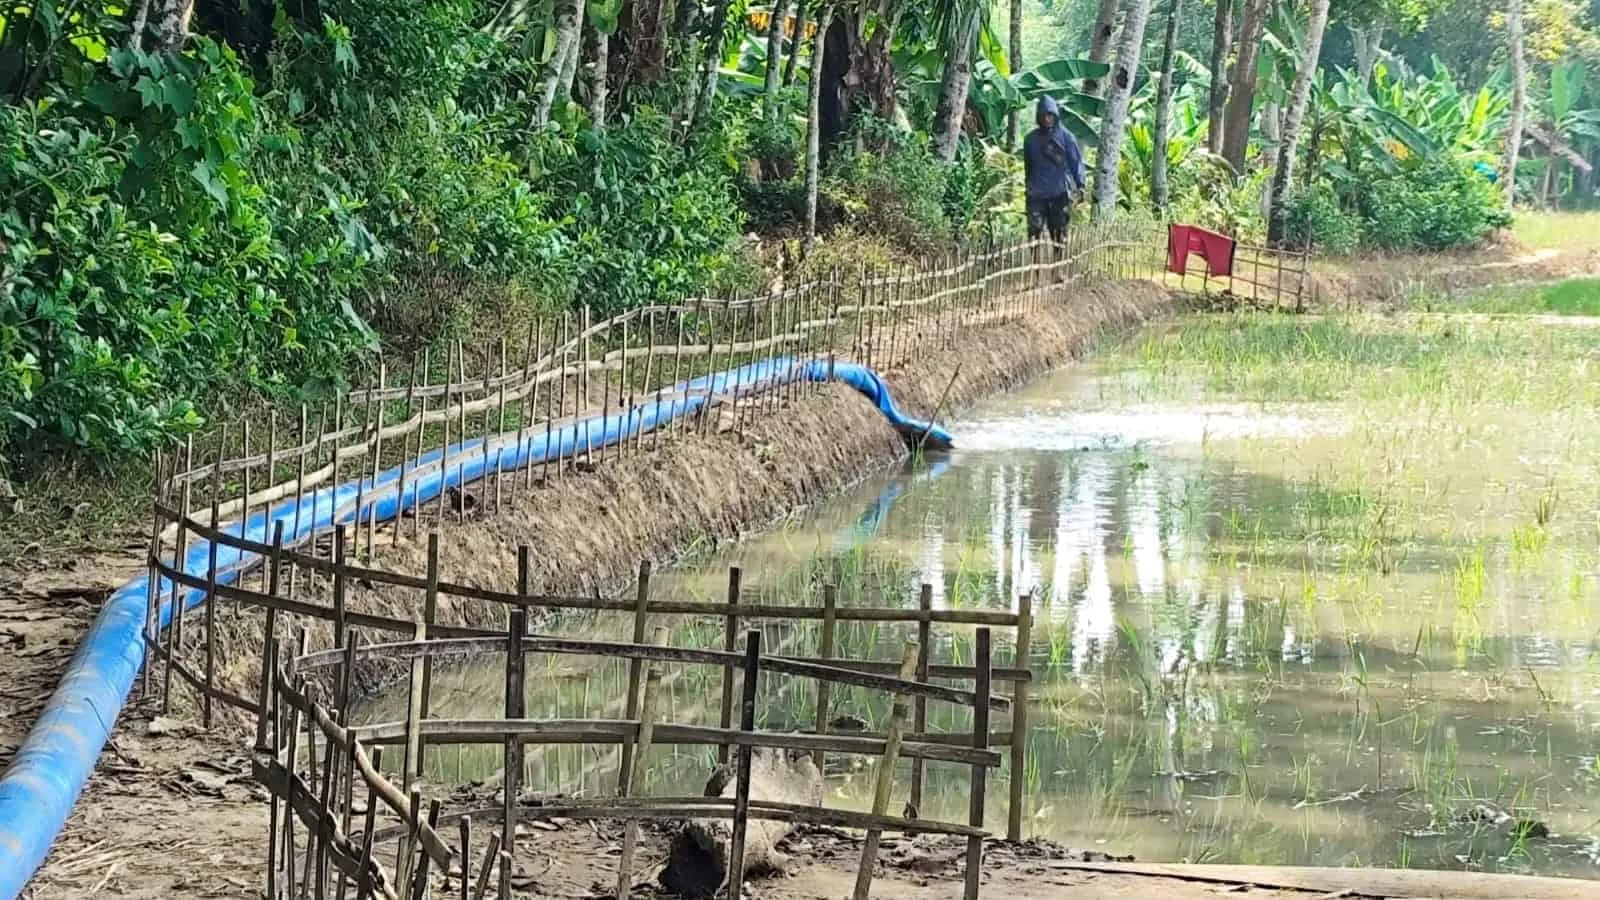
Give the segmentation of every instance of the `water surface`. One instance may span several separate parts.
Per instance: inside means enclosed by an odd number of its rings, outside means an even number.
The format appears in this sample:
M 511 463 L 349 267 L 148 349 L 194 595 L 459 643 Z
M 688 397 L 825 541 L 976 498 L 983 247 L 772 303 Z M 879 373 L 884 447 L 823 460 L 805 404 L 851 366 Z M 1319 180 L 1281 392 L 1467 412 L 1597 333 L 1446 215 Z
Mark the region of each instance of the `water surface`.
M 840 583 L 843 604 L 914 606 L 920 584 L 931 584 L 935 606 L 1013 608 L 1024 593 L 1034 597 L 1033 692 L 1025 820 L 1030 834 L 1159 861 L 1468 868 L 1600 877 L 1600 765 L 1597 761 L 1596 579 L 1600 572 L 1595 411 L 1578 401 L 1451 386 L 1392 381 L 1398 401 L 1374 401 L 1370 385 L 1417 374 L 1408 357 L 1345 360 L 1314 385 L 1307 364 L 1284 364 L 1282 378 L 1253 385 L 1250 372 L 1173 360 L 1164 332 L 1150 332 L 1089 365 L 1068 367 L 951 424 L 961 450 L 881 477 L 764 535 L 655 576 L 655 596 L 722 600 L 729 566 L 741 567 L 746 595 L 760 603 L 815 603 L 822 583 Z M 567 657 L 534 660 L 530 716 L 616 717 L 626 678 L 620 667 Z M 616 754 L 608 747 L 530 747 L 529 783 L 555 792 L 612 790 Z M 493 717 L 502 703 L 499 660 L 439 676 L 437 714 Z M 721 695 L 718 672 L 669 671 L 665 715 L 714 724 Z M 709 748 L 660 748 L 652 757 L 648 793 L 697 793 L 712 760 Z M 760 713 L 765 727 L 810 727 L 816 698 L 809 683 L 766 678 Z M 965 820 L 966 769 L 932 763 L 922 815 Z M 911 629 L 840 625 L 841 653 L 894 660 Z M 429 771 L 442 778 L 481 778 L 500 765 L 495 751 L 448 748 L 429 755 Z M 865 764 L 829 759 L 831 803 L 864 808 L 871 800 Z M 767 624 L 767 646 L 812 655 L 819 641 L 813 624 Z M 721 646 L 721 624 L 663 617 L 674 643 Z M 630 628 L 624 616 L 584 617 L 561 620 L 556 629 L 620 637 Z M 843 690 L 833 708 L 881 725 L 887 712 L 879 698 Z M 940 633 L 935 661 L 970 661 L 970 628 Z M 1582 363 L 1600 348 L 1539 346 L 1545 371 Z M 1003 830 L 1008 770 L 991 776 L 989 824 Z M 368 719 L 402 717 L 402 697 L 385 697 L 363 712 Z M 965 718 L 933 704 L 930 730 L 964 730 Z M 1014 649 L 1002 640 L 996 664 L 1008 664 Z

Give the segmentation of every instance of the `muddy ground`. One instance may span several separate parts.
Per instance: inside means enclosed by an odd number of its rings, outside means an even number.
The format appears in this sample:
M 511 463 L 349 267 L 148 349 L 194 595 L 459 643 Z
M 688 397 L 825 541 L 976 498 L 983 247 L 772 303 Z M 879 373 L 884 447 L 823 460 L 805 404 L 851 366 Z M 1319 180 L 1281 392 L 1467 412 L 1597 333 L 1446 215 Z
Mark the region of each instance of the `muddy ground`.
M 515 546 L 533 546 L 537 581 L 547 591 L 591 593 L 629 580 L 641 558 L 665 561 L 697 542 L 729 539 L 836 491 L 905 452 L 897 436 L 870 406 L 846 389 L 833 387 L 800 401 L 780 420 L 755 416 L 744 434 L 681 435 L 625 465 L 553 482 L 477 527 L 446 530 L 440 552 L 450 580 L 502 589 L 512 584 Z M 247 744 L 236 727 L 205 734 L 161 714 L 153 701 L 132 700 L 71 820 L 26 897 L 255 897 L 261 881 L 266 805 L 248 775 Z M 0 765 L 9 762 L 105 596 L 142 566 L 142 522 L 70 558 L 47 558 L 29 547 L 7 547 L 0 573 Z M 948 347 L 919 345 L 911 364 L 885 373 L 899 403 L 913 414 L 930 414 L 949 384 L 948 408 L 958 408 L 1071 358 L 1105 328 L 1125 328 L 1181 309 L 1182 303 L 1148 283 L 1126 284 L 1076 292 L 1071 302 L 1011 323 L 985 328 Z M 1214 883 L 1072 869 L 1056 858 L 1001 865 L 998 856 L 986 871 L 986 896 L 1193 897 L 1240 893 L 1243 882 Z M 787 878 L 757 884 L 756 897 L 844 897 L 854 864 L 819 851 Z M 895 871 L 891 865 L 874 894 L 882 898 L 955 897 L 960 888 L 937 872 Z M 1500 281 L 1541 280 L 1588 269 L 1595 261 L 1506 258 L 1472 277 Z M 601 841 L 595 855 L 541 851 L 587 879 L 552 880 L 537 890 L 539 896 L 585 896 L 610 843 Z M 1323 298 L 1391 296 L 1404 279 L 1344 273 L 1319 277 Z M 422 550 L 404 536 L 378 557 L 384 567 L 420 570 Z M 393 611 L 393 600 L 356 592 L 351 607 Z M 446 609 L 441 617 L 473 622 L 483 610 Z M 246 616 L 233 625 L 243 646 L 255 630 Z M 1447 263 L 1426 277 L 1444 279 L 1463 266 Z M 1254 896 L 1281 896 L 1261 888 L 1245 888 Z M 237 678 L 255 667 L 240 663 Z

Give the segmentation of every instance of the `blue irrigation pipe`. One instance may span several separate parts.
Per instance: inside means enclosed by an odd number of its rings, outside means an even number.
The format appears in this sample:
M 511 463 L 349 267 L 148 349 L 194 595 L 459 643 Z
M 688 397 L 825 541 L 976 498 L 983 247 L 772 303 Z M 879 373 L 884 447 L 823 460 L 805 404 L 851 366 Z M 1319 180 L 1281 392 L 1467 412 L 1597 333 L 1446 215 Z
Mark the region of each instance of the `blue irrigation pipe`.
M 291 545 L 341 523 L 391 520 L 448 490 L 495 472 L 505 472 L 623 441 L 704 408 L 715 397 L 754 386 L 769 387 L 794 382 L 840 380 L 866 396 L 907 440 L 937 449 L 953 446 L 946 430 L 904 416 L 894 404 L 884 380 L 871 369 L 852 363 L 776 358 L 681 383 L 661 399 L 647 401 L 618 414 L 600 415 L 568 424 L 550 434 L 507 435 L 483 453 L 483 437 L 426 453 L 404 466 L 408 477 L 402 484 L 400 467 L 289 499 L 223 529 L 226 533 L 265 543 L 279 523 Z M 91 773 L 143 661 L 149 578 L 141 575 L 114 591 L 89 629 L 47 705 L 0 782 L 0 897 L 14 900 L 44 860 Z M 177 601 L 189 609 L 203 601 L 204 592 L 158 580 L 158 626 L 170 624 Z M 215 556 L 218 582 L 233 582 L 258 559 L 236 548 L 222 545 Z M 209 542 L 197 541 L 183 561 L 184 572 L 204 577 L 212 561 Z M 453 463 L 427 471 L 417 471 L 449 455 Z

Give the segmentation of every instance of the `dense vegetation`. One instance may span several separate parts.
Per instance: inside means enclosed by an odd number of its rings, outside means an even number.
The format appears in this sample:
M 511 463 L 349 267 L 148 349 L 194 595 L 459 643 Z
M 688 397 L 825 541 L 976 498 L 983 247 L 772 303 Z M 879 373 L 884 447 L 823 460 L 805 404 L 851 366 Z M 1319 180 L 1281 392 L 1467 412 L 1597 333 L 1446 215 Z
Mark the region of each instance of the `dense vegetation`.
M 743 0 L 321 0 L 4 0 L 0 23 L 0 458 L 22 467 L 63 447 L 105 464 L 201 425 L 208 400 L 243 385 L 282 398 L 325 396 L 359 375 L 380 342 L 409 350 L 445 335 L 501 332 L 536 310 L 591 305 L 600 314 L 690 292 L 753 289 L 766 277 L 752 230 L 812 268 L 868 255 L 923 255 L 1020 227 L 1020 167 L 1012 152 L 1041 93 L 1056 96 L 1099 173 L 1091 201 L 1096 215 L 1149 211 L 1294 244 L 1421 249 L 1467 246 L 1509 220 L 1501 174 L 1519 133 L 1531 135 L 1531 159 L 1511 154 L 1522 199 L 1546 204 L 1589 196 L 1600 131 L 1585 62 L 1598 53 L 1586 11 L 1543 0 L 1511 18 L 1477 0 L 1419 0 L 1402 8 L 1333 7 L 1353 39 L 1322 46 L 1329 2 L 1139 0 L 1002 8 L 968 0 L 751 6 Z M 1472 41 L 1451 33 L 1470 26 L 1496 39 Z

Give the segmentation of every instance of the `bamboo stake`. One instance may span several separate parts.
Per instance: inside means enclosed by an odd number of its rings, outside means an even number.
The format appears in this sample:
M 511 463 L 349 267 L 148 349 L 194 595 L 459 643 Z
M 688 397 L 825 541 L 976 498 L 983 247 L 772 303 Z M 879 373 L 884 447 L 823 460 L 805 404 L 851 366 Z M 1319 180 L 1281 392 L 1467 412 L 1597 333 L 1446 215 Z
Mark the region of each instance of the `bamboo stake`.
M 420 770 L 421 740 L 420 720 L 423 716 L 426 687 L 425 678 L 427 658 L 417 658 L 412 661 L 405 729 L 404 756 L 402 762 L 402 790 L 409 790 Z M 415 621 L 413 639 L 420 642 L 427 640 L 428 628 L 422 617 L 418 616 Z
M 505 667 L 505 714 L 507 719 L 520 719 L 526 716 L 523 636 L 526 632 L 526 611 L 520 607 L 510 612 Z M 504 745 L 501 845 L 508 861 L 515 858 L 516 827 L 523 760 L 522 742 L 508 737 Z M 511 898 L 513 868 L 508 863 L 502 865 L 500 875 L 500 897 Z M 525 592 L 527 585 L 527 551 L 519 547 L 519 592 Z
M 906 696 L 895 693 L 892 697 L 892 710 L 886 733 L 884 753 L 876 768 L 872 815 L 879 816 L 886 815 L 892 787 L 894 772 L 898 759 L 907 712 Z M 852 900 L 865 900 L 869 897 L 877 853 L 882 834 L 882 829 L 873 828 L 867 831 L 856 879 Z M 899 676 L 901 680 L 910 680 L 914 677 L 919 653 L 919 644 L 908 641 L 903 645 Z
M 931 628 L 931 615 L 918 621 L 918 649 L 915 676 L 918 683 L 929 683 L 929 673 L 932 641 Z M 920 811 L 924 784 L 924 760 L 917 756 L 912 762 L 909 803 L 913 810 Z M 927 699 L 920 696 L 914 699 L 913 733 L 921 734 L 926 733 L 927 711 Z M 931 613 L 932 607 L 932 585 L 925 583 L 920 586 L 919 609 Z M 910 817 L 919 817 L 915 811 Z
M 1022 679 L 1013 682 L 1012 715 L 1010 750 L 1010 771 L 1007 840 L 1018 843 L 1022 838 L 1022 821 L 1024 812 L 1028 723 L 1028 697 L 1029 681 Z M 1016 645 L 1013 668 L 1026 671 L 1030 666 L 1032 603 L 1032 593 L 1024 593 L 1019 597 Z
M 456 345 L 456 353 L 459 370 L 459 382 L 461 395 L 457 402 L 457 441 L 464 445 L 467 439 L 467 387 L 469 379 L 463 341 L 457 340 Z M 467 492 L 464 477 L 465 454 L 466 448 L 462 446 L 456 456 L 456 469 L 457 473 L 455 484 L 458 499 L 456 512 L 458 524 L 466 522 Z
M 212 540 L 208 542 L 207 584 L 204 600 L 205 681 L 207 690 L 203 692 L 202 705 L 203 727 L 208 730 L 213 726 L 213 694 L 215 690 L 216 626 L 215 610 L 216 606 L 217 566 L 218 541 Z M 219 529 L 219 519 L 221 472 L 226 444 L 227 428 L 224 424 L 218 447 L 215 466 L 213 472 L 210 505 L 210 527 L 214 530 Z
M 731 727 L 733 711 L 734 683 L 736 668 L 732 663 L 724 667 L 720 719 L 721 728 L 726 729 Z M 741 588 L 741 568 L 730 566 L 728 578 L 727 601 L 730 607 L 736 607 L 739 603 Z M 736 614 L 730 612 L 724 615 L 725 632 L 724 651 L 735 652 L 739 621 Z M 725 743 L 718 748 L 718 764 L 726 764 L 729 758 L 730 746 Z
M 345 525 L 340 524 L 335 527 L 333 551 L 334 559 L 332 582 L 334 613 L 334 643 L 336 647 L 344 647 L 347 641 L 346 596 L 347 558 L 347 531 Z
M 496 425 L 494 431 L 496 435 L 506 432 L 506 394 L 508 346 L 503 336 L 500 341 L 500 372 L 498 393 Z M 495 512 L 503 509 L 504 498 L 503 491 L 503 482 L 504 478 L 503 467 L 505 457 L 503 452 L 497 451 L 495 456 L 493 501 Z M 521 452 L 521 423 L 519 422 L 517 446 L 519 456 Z M 526 381 L 526 367 L 524 367 L 524 381 Z M 484 445 L 487 446 L 487 436 Z
M 837 599 L 837 588 L 832 584 L 825 584 L 823 590 L 823 609 L 819 651 L 819 657 L 826 663 L 834 657 Z M 817 679 L 816 717 L 815 729 L 818 734 L 828 734 L 831 684 L 827 679 Z M 819 773 L 823 771 L 826 753 L 818 749 L 813 755 L 814 763 Z
M 482 900 L 486 897 L 490 878 L 493 873 L 496 861 L 501 857 L 500 849 L 502 838 L 501 833 L 491 832 L 488 840 L 488 844 L 480 866 L 472 896 L 473 900 Z M 509 893 L 501 896 L 509 898 Z
M 408 472 L 413 454 L 411 450 L 411 436 L 408 431 L 402 438 L 400 471 L 397 486 L 395 519 L 391 532 L 391 545 L 398 545 L 402 529 L 401 517 L 405 502 Z M 413 353 L 410 363 L 405 401 L 406 405 L 405 421 L 411 421 L 415 415 L 416 388 L 418 383 L 418 358 Z M 422 453 L 425 427 L 417 427 L 417 456 Z M 421 511 L 414 511 L 412 516 L 415 520 Z M 425 368 L 422 377 L 427 377 Z M 423 401 L 425 411 L 426 397 Z
M 741 897 L 745 870 L 744 860 L 749 807 L 753 748 L 748 744 L 741 743 L 737 752 L 736 783 L 730 845 L 727 868 L 728 898 L 736 900 Z M 755 710 L 759 680 L 761 652 L 761 631 L 752 628 L 746 636 L 740 723 L 740 730 L 747 733 L 755 730 Z
M 977 700 L 974 709 L 973 748 L 987 750 L 989 741 L 989 700 L 991 688 L 990 670 L 991 666 L 991 634 L 989 628 L 979 628 L 976 632 L 975 662 L 977 673 L 975 692 Z M 974 764 L 971 769 L 969 796 L 969 825 L 981 828 L 984 822 L 986 779 L 987 771 L 983 765 Z M 978 900 L 982 862 L 982 837 L 969 837 L 966 856 L 964 900 Z
M 448 492 L 444 486 L 447 481 L 449 456 L 451 419 L 450 414 L 450 405 L 455 394 L 454 365 L 455 343 L 446 343 L 445 388 L 439 411 L 441 424 L 440 450 L 437 464 L 441 485 L 437 497 L 438 523 L 442 525 L 446 516 L 446 496 Z
M 364 900 L 372 894 L 370 883 L 367 880 L 373 857 L 376 814 L 379 799 L 376 785 L 368 780 L 368 791 L 366 803 L 360 864 L 358 868 L 357 900 Z M 373 748 L 370 755 L 370 761 L 374 771 L 378 771 L 382 761 L 381 748 Z M 352 742 L 352 755 L 356 745 Z
M 529 351 L 525 356 L 523 380 L 524 384 L 532 380 L 533 386 L 525 401 L 524 428 L 518 444 L 523 445 L 523 452 L 526 456 L 527 435 L 537 420 L 539 406 L 539 391 L 541 384 L 535 377 L 536 371 L 533 366 L 534 358 L 539 355 L 543 345 L 543 317 L 536 317 L 530 325 L 529 340 Z M 532 460 L 525 458 L 524 466 L 520 476 L 514 476 L 513 483 L 520 477 L 523 495 L 531 490 L 533 469 Z M 548 455 L 548 436 L 546 442 L 546 452 Z
M 381 402 L 375 402 L 373 406 L 375 432 L 372 438 L 372 465 L 368 474 L 372 484 L 376 485 L 381 466 L 385 420 L 385 405 Z M 370 560 L 375 556 L 376 530 L 378 521 L 376 504 L 372 503 L 367 511 L 367 555 Z M 379 384 L 381 390 L 386 386 L 387 370 L 386 365 L 380 356 L 379 371 Z M 398 501 L 403 498 L 397 495 L 396 515 L 398 516 L 400 507 Z M 356 537 L 359 543 L 359 530 Z
M 305 404 L 300 405 L 300 423 L 297 455 L 296 488 L 298 493 L 305 483 L 309 422 L 308 410 Z M 293 533 L 297 539 L 303 534 L 301 527 L 301 505 L 297 503 L 295 507 Z M 313 493 L 313 505 L 310 516 L 315 519 L 317 511 L 316 507 L 317 495 Z M 335 454 L 335 462 L 334 481 L 338 484 L 338 458 Z M 338 426 L 342 428 L 342 418 Z
M 272 690 L 276 661 L 276 645 L 275 634 L 278 611 L 270 606 L 266 612 L 260 682 L 258 689 L 258 707 L 264 710 Z M 265 574 L 268 583 L 267 596 L 277 597 L 282 558 L 284 525 L 281 519 L 274 523 L 272 549 L 268 556 Z M 258 752 L 267 750 L 267 737 L 266 718 L 262 717 L 258 722 L 255 747 Z
M 460 900 L 471 900 L 471 887 L 472 881 L 470 877 L 471 857 L 472 821 L 470 815 L 464 815 L 458 821 L 458 827 L 460 839 L 460 882 L 459 886 Z
M 641 772 L 651 746 L 661 674 L 656 668 L 652 667 L 646 676 L 638 716 L 639 723 L 636 754 L 623 769 L 624 784 L 621 796 L 635 796 L 642 786 Z M 638 836 L 638 821 L 630 818 L 625 824 L 618 871 L 617 900 L 625 900 L 631 894 L 633 862 Z
M 166 653 L 164 663 L 162 695 L 162 715 L 169 713 L 175 640 L 181 644 L 181 633 L 174 634 L 180 622 L 178 612 L 183 606 L 179 592 L 179 585 L 174 581 L 168 605 L 171 619 L 165 635 Z M 187 550 L 187 527 L 190 516 L 192 494 L 190 487 L 192 480 L 186 478 L 180 503 L 180 513 L 173 558 L 173 567 L 179 571 L 183 571 Z M 186 440 L 184 469 L 186 474 L 193 471 L 193 435 Z
M 651 572 L 651 563 L 646 560 L 640 562 L 636 596 L 632 642 L 638 644 L 644 643 L 648 617 L 648 606 Z M 632 658 L 629 662 L 628 685 L 625 703 L 625 718 L 632 720 L 638 715 L 642 660 Z M 626 791 L 634 757 L 634 748 L 632 742 L 624 742 L 621 749 L 619 787 Z
M 570 350 L 568 346 L 570 339 L 571 322 L 569 314 L 564 312 L 562 320 L 562 357 L 560 363 L 562 376 L 560 380 L 560 395 L 558 415 L 565 417 L 566 413 L 567 394 L 566 359 Z M 564 470 L 561 461 L 557 460 L 557 477 L 562 478 Z M 577 396 L 577 380 L 579 376 L 574 374 L 574 396 Z M 575 439 L 573 456 L 576 457 L 576 441 Z M 574 407 L 582 405 L 575 400 Z
M 426 900 L 429 893 L 428 873 L 432 859 L 431 855 L 421 851 L 415 871 L 411 895 L 411 900 Z M 429 808 L 428 825 L 430 829 L 435 828 L 439 819 L 441 807 L 441 801 L 436 798 L 431 801 Z M 412 807 L 415 811 L 415 802 Z
M 260 694 L 261 703 L 257 723 L 257 740 L 255 748 L 257 752 L 265 752 L 270 748 L 265 744 L 269 721 L 272 723 L 271 750 L 275 757 L 277 753 L 277 723 L 281 721 L 282 711 L 281 694 L 272 689 L 275 670 L 269 665 L 264 665 L 264 676 Z M 267 879 L 266 900 L 279 900 L 277 885 L 277 844 L 279 832 L 278 796 L 272 791 L 269 795 L 269 821 L 267 859 Z M 263 661 L 272 660 L 277 656 L 274 642 L 269 638 L 263 648 Z M 286 807 L 292 815 L 292 803 Z

